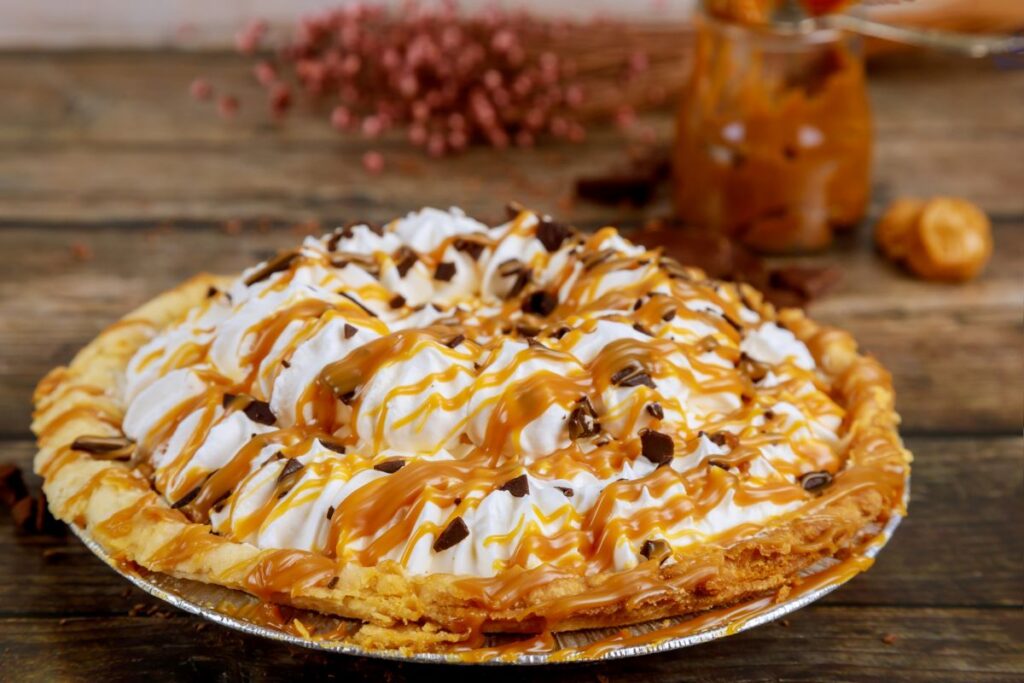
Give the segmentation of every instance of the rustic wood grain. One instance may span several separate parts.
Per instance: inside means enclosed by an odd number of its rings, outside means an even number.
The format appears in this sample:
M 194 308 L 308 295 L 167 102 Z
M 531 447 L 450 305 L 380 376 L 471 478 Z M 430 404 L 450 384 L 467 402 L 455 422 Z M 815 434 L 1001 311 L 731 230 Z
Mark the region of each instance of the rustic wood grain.
M 1024 624 L 1024 613 L 1014 609 L 868 608 L 814 606 L 793 615 L 786 626 L 771 624 L 690 650 L 597 664 L 551 666 L 527 669 L 499 667 L 482 672 L 432 665 L 415 665 L 317 653 L 244 635 L 212 625 L 197 633 L 195 620 L 182 616 L 71 618 L 64 621 L 0 617 L 0 652 L 6 672 L 15 672 L 19 681 L 83 680 L 285 680 L 298 679 L 414 681 L 484 676 L 493 681 L 629 681 L 670 680 L 805 681 L 1019 681 L 1024 662 L 1020 637 Z M 890 645 L 882 641 L 886 634 L 896 639 Z
M 0 53 L 0 258 L 0 461 L 28 466 L 34 449 L 27 433 L 30 389 L 50 367 L 65 362 L 97 332 L 135 306 L 199 270 L 233 272 L 300 238 L 293 223 L 318 219 L 325 228 L 351 218 L 384 219 L 424 204 L 458 204 L 483 217 L 497 219 L 506 200 L 515 199 L 592 228 L 608 222 L 631 227 L 668 209 L 665 195 L 645 209 L 610 208 L 568 201 L 573 179 L 622 161 L 628 140 L 620 131 L 594 127 L 584 146 L 558 145 L 499 153 L 480 149 L 455 159 L 429 162 L 393 136 L 372 142 L 333 133 L 321 112 L 305 105 L 284 125 L 270 124 L 245 60 L 229 54 L 97 52 Z M 601 665 L 487 672 L 498 679 L 645 681 L 655 679 L 974 681 L 1020 680 L 1024 667 L 1024 480 L 1021 428 L 1024 367 L 1024 193 L 1020 189 L 1024 140 L 1024 70 L 1000 71 L 990 63 L 903 56 L 878 60 L 871 65 L 876 141 L 872 219 L 896 195 L 957 194 L 979 202 L 994 218 L 997 250 L 987 273 L 975 283 L 953 287 L 915 281 L 876 256 L 866 229 L 819 255 L 789 260 L 841 265 L 844 281 L 810 308 L 813 316 L 849 330 L 894 373 L 907 443 L 915 453 L 911 514 L 871 571 L 789 620 L 691 650 Z M 236 634 L 170 609 L 131 617 L 133 605 L 160 607 L 104 566 L 73 538 L 15 536 L 5 512 L 0 514 L 0 680 L 280 679 L 411 680 L 459 676 L 467 671 L 323 655 Z M 199 74 L 243 98 L 241 117 L 231 124 L 186 96 L 187 84 Z M 385 152 L 390 171 L 375 178 L 363 173 L 358 158 L 371 147 Z M 671 113 L 646 115 L 659 141 L 671 136 Z M 227 219 L 244 219 L 242 234 L 228 235 L 222 227 Z

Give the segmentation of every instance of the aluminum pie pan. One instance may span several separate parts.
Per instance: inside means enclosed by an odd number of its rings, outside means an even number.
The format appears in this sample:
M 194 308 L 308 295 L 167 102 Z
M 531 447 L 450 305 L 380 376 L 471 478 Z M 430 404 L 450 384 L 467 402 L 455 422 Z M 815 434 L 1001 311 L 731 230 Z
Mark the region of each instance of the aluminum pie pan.
M 457 653 L 420 653 L 408 654 L 395 650 L 368 650 L 344 641 L 310 639 L 236 616 L 225 611 L 226 607 L 260 603 L 258 599 L 240 591 L 152 572 L 134 572 L 108 554 L 88 532 L 75 524 L 68 525 L 88 549 L 117 573 L 145 592 L 176 608 L 240 632 L 309 649 L 393 661 L 446 664 L 509 665 L 530 665 L 597 662 L 677 650 L 732 635 L 779 619 L 827 595 L 854 577 L 850 575 L 780 601 L 750 617 L 741 616 L 677 637 L 657 638 L 658 627 L 674 620 L 661 620 L 626 627 L 626 631 L 638 637 L 650 632 L 652 642 L 611 648 L 596 656 L 573 656 L 573 651 L 583 653 L 588 646 L 625 630 L 619 627 L 553 634 L 559 648 L 550 652 L 520 654 L 513 659 L 500 658 L 469 662 Z M 902 515 L 894 513 L 884 526 L 866 530 L 861 539 L 863 550 L 859 556 L 873 559 L 887 543 L 902 520 Z M 801 575 L 809 580 L 836 563 L 827 561 L 818 563 Z M 336 623 L 353 621 L 300 610 L 305 621 L 307 615 Z M 904 494 L 904 504 L 909 498 L 909 475 Z

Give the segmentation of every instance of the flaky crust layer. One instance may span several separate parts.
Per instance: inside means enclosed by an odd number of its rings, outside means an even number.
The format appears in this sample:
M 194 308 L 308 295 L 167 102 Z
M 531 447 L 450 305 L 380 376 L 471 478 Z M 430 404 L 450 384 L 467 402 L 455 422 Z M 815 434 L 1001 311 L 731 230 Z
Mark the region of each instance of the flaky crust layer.
M 543 583 L 514 605 L 487 606 L 454 575 L 409 576 L 399 565 L 387 561 L 375 567 L 343 566 L 331 588 L 296 585 L 269 595 L 249 578 L 263 566 L 271 566 L 277 552 L 211 535 L 209 526 L 191 522 L 154 492 L 147 478 L 124 462 L 98 460 L 69 446 L 80 435 L 119 435 L 124 408 L 119 399 L 125 369 L 135 350 L 205 297 L 210 286 L 223 286 L 231 279 L 202 274 L 148 302 L 107 329 L 81 351 L 67 367 L 57 367 L 41 381 L 36 391 L 34 428 L 39 445 L 34 468 L 45 478 L 44 489 L 54 516 L 85 529 L 112 556 L 158 572 L 255 593 L 268 600 L 361 620 L 365 625 L 353 638 L 362 647 L 442 650 L 469 637 L 475 626 L 491 632 L 531 632 L 546 628 L 560 631 L 630 624 L 722 606 L 796 582 L 798 572 L 823 558 L 842 552 L 868 523 L 885 521 L 891 514 L 902 511 L 902 486 L 912 457 L 900 444 L 890 376 L 875 359 L 860 355 L 850 334 L 814 323 L 797 310 L 779 311 L 777 318 L 806 344 L 834 386 L 835 400 L 846 409 L 847 465 L 868 465 L 887 475 L 897 486 L 859 485 L 825 495 L 795 516 L 729 548 L 707 547 L 682 562 L 661 568 L 656 576 L 643 576 L 652 591 L 616 590 L 616 573 L 564 578 Z M 573 596 L 605 594 L 596 606 L 551 610 L 553 604 L 574 605 Z M 766 312 L 772 311 L 755 290 L 745 287 L 745 297 Z M 694 572 L 695 567 L 714 568 L 714 572 Z

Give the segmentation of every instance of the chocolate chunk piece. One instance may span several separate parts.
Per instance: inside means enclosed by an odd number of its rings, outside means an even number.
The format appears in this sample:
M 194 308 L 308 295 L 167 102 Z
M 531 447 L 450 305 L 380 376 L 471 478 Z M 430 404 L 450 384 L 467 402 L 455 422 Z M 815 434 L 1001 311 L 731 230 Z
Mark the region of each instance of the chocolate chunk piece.
M 445 282 L 451 281 L 456 272 L 456 267 L 454 262 L 442 262 L 437 265 L 434 274 L 434 279 Z
M 244 412 L 252 421 L 269 426 L 276 424 L 276 416 L 272 413 L 269 403 L 254 399 L 244 408 Z
M 197 497 L 201 490 L 201 484 L 190 491 L 171 505 L 172 509 L 179 509 L 187 505 Z
M 278 484 L 282 482 L 301 470 L 304 469 L 304 465 L 294 458 L 288 458 L 277 479 Z
M 645 429 L 640 432 L 641 442 L 641 454 L 650 461 L 659 465 L 666 464 L 672 460 L 674 453 L 674 443 L 672 439 L 669 435 L 649 429 Z
M 259 282 L 269 277 L 275 273 L 289 269 L 295 259 L 299 257 L 299 252 L 293 250 L 280 253 L 257 270 L 245 278 L 244 283 L 247 287 Z
M 456 517 L 441 533 L 436 539 L 432 547 L 435 552 L 441 552 L 454 546 L 469 536 L 469 529 L 461 517 Z
M 358 329 L 350 324 L 345 323 L 343 330 L 345 340 L 353 337 L 357 333 Z
M 823 489 L 831 483 L 833 479 L 832 475 L 826 471 L 818 471 L 804 474 L 799 477 L 799 481 L 804 490 L 814 493 Z
M 128 460 L 134 449 L 134 442 L 125 437 L 89 436 L 80 436 L 73 441 L 71 449 L 88 453 L 96 459 L 105 460 Z
M 738 446 L 739 441 L 735 434 L 727 431 L 720 431 L 712 434 L 707 435 L 710 441 L 720 447 L 727 448 L 730 450 L 734 449 Z
M 395 473 L 401 469 L 406 465 L 406 460 L 402 458 L 392 458 L 373 465 L 374 470 L 389 474 Z
M 331 590 L 335 588 L 339 581 L 339 576 L 333 576 L 328 582 L 325 586 L 326 589 Z
M 638 322 L 633 324 L 633 329 L 638 332 L 647 336 L 653 337 L 655 335 L 649 330 L 645 326 Z
M 464 238 L 458 238 L 453 244 L 456 250 L 468 254 L 473 260 L 478 260 L 486 247 L 486 245 L 480 242 Z
M 658 420 L 664 419 L 664 411 L 662 407 L 659 403 L 655 402 L 647 405 L 646 410 L 652 417 Z
M 544 216 L 540 220 L 536 233 L 536 237 L 542 244 L 548 252 L 555 252 L 560 248 L 565 239 L 569 237 L 572 233 L 571 229 L 563 224 L 553 221 L 549 216 Z
M 528 339 L 535 337 L 540 333 L 540 329 L 536 327 L 523 324 L 518 324 L 515 328 L 516 332 L 521 336 Z
M 671 549 L 669 545 L 665 540 L 659 539 L 651 539 L 644 542 L 640 551 L 641 556 L 648 560 L 654 560 L 661 564 L 671 556 Z
M 570 438 L 574 440 L 590 437 L 599 433 L 601 428 L 599 423 L 596 418 L 596 412 L 587 397 L 583 397 L 574 408 L 570 414 L 568 421 L 568 427 Z
M 219 294 L 219 289 L 213 286 L 209 286 L 207 290 L 207 295 L 206 293 L 207 298 L 212 298 Z
M 669 322 L 675 318 L 677 311 L 674 307 L 665 312 L 662 316 L 662 321 Z
M 513 497 L 520 498 L 528 495 L 530 490 L 527 475 L 522 474 L 506 482 L 497 488 L 498 490 L 505 491 L 511 494 Z
M 371 317 L 375 318 L 379 317 L 375 313 L 359 301 L 353 296 L 347 292 L 341 291 L 339 295 L 349 300 L 359 308 L 365 313 Z
M 334 506 L 329 506 L 329 507 L 325 515 L 327 520 L 331 520 L 336 510 Z
M 392 260 L 394 261 L 400 277 L 404 277 L 407 273 L 415 264 L 418 260 L 418 254 L 408 246 L 402 246 L 392 254 Z
M 627 387 L 633 387 L 641 385 L 647 386 L 650 388 L 655 388 L 655 384 L 650 376 L 643 367 L 637 364 L 630 364 L 616 372 L 610 377 L 610 382 L 615 385 Z
M 460 333 L 445 342 L 445 346 L 453 349 L 456 348 L 465 341 L 466 338 L 465 335 Z
M 533 292 L 525 299 L 522 305 L 522 309 L 524 313 L 530 313 L 546 317 L 555 310 L 558 305 L 558 299 L 556 295 L 542 290 Z
M 389 307 L 392 309 L 397 309 L 402 307 L 406 305 L 406 300 L 404 296 L 400 295 L 395 295 L 389 302 Z

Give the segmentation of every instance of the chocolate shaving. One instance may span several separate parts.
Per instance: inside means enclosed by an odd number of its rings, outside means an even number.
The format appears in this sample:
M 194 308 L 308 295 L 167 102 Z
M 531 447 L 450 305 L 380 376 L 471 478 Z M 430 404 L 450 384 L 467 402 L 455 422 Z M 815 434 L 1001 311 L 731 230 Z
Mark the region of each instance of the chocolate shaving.
M 408 246 L 402 246 L 391 255 L 400 276 L 404 278 L 407 273 L 415 264 L 418 260 L 418 254 Z
M 280 253 L 272 259 L 268 261 L 256 271 L 245 278 L 244 283 L 247 287 L 259 282 L 269 277 L 275 273 L 286 270 L 291 267 L 293 261 L 300 255 L 298 251 L 293 250 Z
M 818 471 L 804 474 L 799 477 L 799 481 L 804 490 L 814 493 L 823 489 L 833 482 L 833 476 L 827 471 Z
M 73 441 L 71 446 L 72 450 L 85 452 L 100 460 L 129 460 L 134 449 L 134 442 L 125 437 L 103 436 L 80 436 Z
M 536 327 L 523 324 L 517 324 L 515 328 L 516 332 L 521 336 L 528 339 L 535 337 L 540 333 L 540 329 Z
M 724 461 L 716 460 L 708 460 L 708 465 L 728 471 L 730 468 L 729 464 L 725 463 Z
M 486 247 L 486 245 L 480 242 L 463 238 L 459 238 L 454 241 L 453 245 L 456 250 L 468 254 L 473 260 L 478 260 Z
M 553 221 L 549 216 L 544 216 L 540 220 L 536 233 L 536 237 L 542 244 L 548 252 L 555 252 L 560 248 L 565 239 L 569 237 L 572 233 L 571 229 L 563 224 Z
M 339 581 L 339 576 L 333 576 L 328 582 L 325 586 L 326 589 L 330 590 L 334 589 L 337 585 Z
M 642 334 L 653 337 L 655 335 L 649 330 L 645 326 L 638 322 L 633 324 L 633 329 Z
M 574 491 L 571 487 L 566 487 L 556 486 L 555 488 L 562 492 L 565 497 L 570 498 L 574 497 Z
M 402 458 L 392 458 L 373 465 L 374 470 L 389 474 L 392 474 L 398 471 L 406 465 L 406 460 Z
M 599 433 L 601 428 L 599 423 L 596 418 L 596 412 L 587 397 L 583 397 L 574 408 L 571 412 L 568 421 L 568 429 L 570 438 L 574 440 L 591 437 Z
M 535 314 L 545 317 L 552 313 L 558 305 L 558 300 L 557 296 L 549 292 L 541 290 L 533 292 L 525 299 L 521 307 L 523 312 Z
M 466 339 L 465 335 L 460 333 L 445 342 L 445 346 L 453 349 L 459 346 Z
M 365 313 L 370 316 L 374 318 L 378 317 L 375 313 L 360 302 L 353 296 L 346 292 L 342 291 L 339 295 L 349 300 L 359 308 Z
M 202 486 L 200 485 L 190 491 L 171 505 L 172 509 L 179 509 L 189 504 L 197 497 L 201 490 Z
M 659 465 L 666 464 L 672 460 L 674 453 L 674 443 L 672 439 L 669 435 L 649 429 L 645 429 L 640 432 L 641 444 L 641 454 L 650 461 Z
M 357 332 L 357 328 L 346 322 L 343 329 L 344 338 L 349 339 L 353 337 Z
M 674 307 L 665 312 L 662 316 L 662 321 L 669 322 L 675 318 L 677 311 Z
M 659 539 L 651 539 L 645 541 L 641 548 L 640 553 L 646 560 L 654 560 L 661 564 L 671 556 L 671 549 L 669 545 L 665 540 Z
M 589 253 L 582 258 L 582 263 L 585 270 L 590 270 L 600 264 L 609 259 L 617 253 L 614 249 L 608 248 L 610 249 L 604 249 L 598 252 L 593 252 Z
M 244 408 L 244 413 L 253 421 L 264 425 L 271 426 L 277 423 L 276 417 L 271 411 L 269 403 L 254 399 Z
M 340 454 L 346 454 L 346 446 L 338 442 L 320 437 L 319 441 L 322 446 L 327 449 Z
M 659 403 L 655 402 L 647 405 L 646 410 L 652 417 L 658 420 L 664 419 L 664 411 L 662 407 Z
M 518 296 L 525 288 L 530 281 L 533 272 L 527 268 L 518 272 L 515 280 L 506 295 L 506 298 L 512 298 Z
M 561 339 L 567 334 L 571 331 L 571 328 L 564 326 L 557 329 L 550 334 L 551 337 L 557 340 Z
M 461 517 L 456 517 L 442 532 L 436 539 L 433 545 L 434 552 L 441 552 L 454 546 L 469 536 L 469 529 Z
M 742 334 L 743 330 L 742 325 L 727 314 L 723 314 L 722 317 L 726 322 L 738 332 Z
M 277 479 L 277 484 L 291 477 L 296 473 L 304 469 L 304 465 L 294 458 L 288 458 Z
M 435 280 L 446 282 L 450 281 L 456 273 L 456 266 L 454 262 L 442 262 L 437 265 L 433 276 Z
M 527 475 L 522 474 L 506 482 L 497 488 L 499 490 L 509 492 L 513 497 L 521 498 L 529 494 L 530 490 Z
M 327 520 L 331 520 L 336 510 L 334 506 L 333 505 L 328 507 L 328 509 L 325 516 Z

